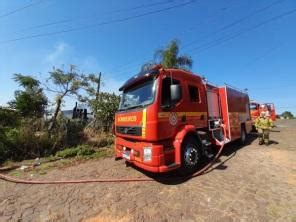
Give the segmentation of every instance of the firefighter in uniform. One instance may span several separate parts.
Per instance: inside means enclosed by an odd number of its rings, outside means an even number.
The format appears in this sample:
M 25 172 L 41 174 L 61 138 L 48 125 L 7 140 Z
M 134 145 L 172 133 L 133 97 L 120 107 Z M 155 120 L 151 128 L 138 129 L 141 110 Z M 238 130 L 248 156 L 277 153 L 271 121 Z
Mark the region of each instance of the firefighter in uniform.
M 270 118 L 269 113 L 270 112 L 266 112 L 262 111 L 260 114 L 260 116 L 256 119 L 255 124 L 256 130 L 258 131 L 259 137 L 259 145 L 261 145 L 264 143 L 266 144 L 264 145 L 269 145 L 269 133 L 271 128 L 274 127 L 273 122 Z

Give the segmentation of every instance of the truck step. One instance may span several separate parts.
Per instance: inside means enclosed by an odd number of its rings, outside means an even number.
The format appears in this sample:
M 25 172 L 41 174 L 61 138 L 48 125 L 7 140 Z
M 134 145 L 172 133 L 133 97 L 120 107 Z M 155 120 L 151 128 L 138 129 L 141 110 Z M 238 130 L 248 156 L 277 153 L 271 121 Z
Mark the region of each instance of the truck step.
M 207 133 L 203 131 L 197 131 L 197 134 L 203 136 L 205 136 Z
M 173 168 L 178 166 L 178 164 L 174 163 L 171 164 L 166 167 L 170 168 Z
M 207 147 L 212 145 L 212 143 L 206 140 L 202 140 L 202 144 Z

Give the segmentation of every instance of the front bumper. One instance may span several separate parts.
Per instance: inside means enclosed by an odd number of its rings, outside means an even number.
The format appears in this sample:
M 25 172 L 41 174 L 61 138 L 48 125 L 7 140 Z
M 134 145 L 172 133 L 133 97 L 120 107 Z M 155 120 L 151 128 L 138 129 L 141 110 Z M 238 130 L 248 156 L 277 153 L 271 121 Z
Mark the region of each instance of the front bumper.
M 127 161 L 144 170 L 156 173 L 164 172 L 168 172 L 178 168 L 180 166 L 169 160 L 174 159 L 174 149 L 168 152 L 164 152 L 164 146 L 161 144 L 155 144 L 147 142 L 135 141 L 130 141 L 120 137 L 116 137 L 115 142 L 115 152 L 116 158 L 123 158 Z M 143 157 L 144 147 L 151 147 L 152 153 L 151 160 L 145 162 Z M 129 153 L 126 156 L 126 150 Z

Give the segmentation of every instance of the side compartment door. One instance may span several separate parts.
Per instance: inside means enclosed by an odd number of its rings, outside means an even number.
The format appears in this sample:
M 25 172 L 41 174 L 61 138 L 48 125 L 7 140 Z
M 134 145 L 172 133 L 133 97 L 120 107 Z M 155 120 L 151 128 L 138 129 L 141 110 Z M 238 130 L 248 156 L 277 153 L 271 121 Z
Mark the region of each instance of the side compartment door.
M 220 105 L 218 92 L 216 92 L 212 90 L 207 90 L 207 100 L 208 112 L 208 116 L 209 120 L 214 119 L 219 119 L 221 116 L 220 109 Z

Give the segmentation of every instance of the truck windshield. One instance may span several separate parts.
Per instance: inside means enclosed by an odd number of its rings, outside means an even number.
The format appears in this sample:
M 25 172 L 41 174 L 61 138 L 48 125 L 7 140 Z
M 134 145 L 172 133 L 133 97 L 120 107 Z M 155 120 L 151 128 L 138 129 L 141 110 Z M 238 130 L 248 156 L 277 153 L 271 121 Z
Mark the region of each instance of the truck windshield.
M 122 95 L 120 104 L 119 109 L 120 110 L 125 110 L 134 108 L 139 107 L 143 107 L 152 103 L 154 99 L 155 91 L 155 79 L 149 79 L 143 83 L 125 90 Z
M 251 112 L 252 111 L 257 110 L 258 105 L 256 104 L 252 104 L 251 102 L 250 107 Z

